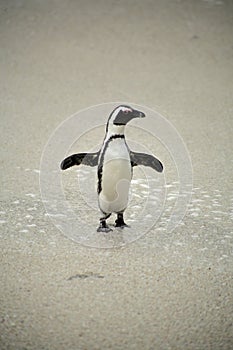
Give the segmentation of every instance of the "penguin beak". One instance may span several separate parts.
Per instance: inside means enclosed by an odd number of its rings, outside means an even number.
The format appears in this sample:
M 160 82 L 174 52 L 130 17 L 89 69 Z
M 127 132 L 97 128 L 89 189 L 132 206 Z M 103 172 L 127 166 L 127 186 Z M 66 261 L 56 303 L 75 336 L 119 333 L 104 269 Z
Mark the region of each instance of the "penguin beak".
M 145 116 L 146 115 L 142 112 L 134 109 L 132 113 L 133 113 L 132 116 L 134 118 L 144 118 Z

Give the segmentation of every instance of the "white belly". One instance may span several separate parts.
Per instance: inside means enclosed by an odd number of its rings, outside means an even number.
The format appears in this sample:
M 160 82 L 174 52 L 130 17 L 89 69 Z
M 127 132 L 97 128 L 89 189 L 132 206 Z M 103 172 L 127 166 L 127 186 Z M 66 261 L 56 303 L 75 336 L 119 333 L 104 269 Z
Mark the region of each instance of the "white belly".
M 99 205 L 101 210 L 106 213 L 117 212 L 123 211 L 127 207 L 128 201 L 129 189 L 132 175 L 131 170 L 131 165 L 128 153 L 124 158 L 112 159 L 105 162 L 104 163 L 102 174 L 102 190 L 99 196 Z

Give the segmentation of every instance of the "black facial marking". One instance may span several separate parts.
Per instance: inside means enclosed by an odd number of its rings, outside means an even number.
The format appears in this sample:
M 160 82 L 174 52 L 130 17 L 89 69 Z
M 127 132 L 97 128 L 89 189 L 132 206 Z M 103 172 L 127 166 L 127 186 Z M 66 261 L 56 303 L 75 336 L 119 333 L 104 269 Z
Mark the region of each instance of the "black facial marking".
M 132 110 L 132 108 L 130 106 L 126 105 L 120 105 L 122 106 L 118 106 L 110 113 L 107 123 L 106 128 L 106 132 L 108 132 L 109 122 L 109 121 L 111 118 L 114 112 L 121 107 L 122 108 L 126 108 L 130 110 Z M 117 124 L 113 123 L 116 125 L 125 125 L 123 124 Z M 121 111 L 122 113 L 124 112 L 122 111 Z
M 128 121 L 129 122 L 133 117 L 133 113 L 132 112 L 134 111 L 130 110 L 127 110 L 127 112 L 123 110 L 120 110 L 117 115 L 113 123 L 113 124 L 118 126 L 122 125 L 126 125 Z

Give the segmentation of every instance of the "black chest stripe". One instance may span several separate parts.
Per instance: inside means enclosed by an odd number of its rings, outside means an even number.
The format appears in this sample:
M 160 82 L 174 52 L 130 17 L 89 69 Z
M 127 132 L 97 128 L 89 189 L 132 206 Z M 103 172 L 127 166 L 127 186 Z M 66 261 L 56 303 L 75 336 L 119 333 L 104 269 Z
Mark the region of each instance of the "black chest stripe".
M 102 190 L 102 180 L 103 164 L 104 156 L 107 149 L 110 143 L 115 139 L 122 138 L 120 139 L 125 139 L 125 136 L 121 134 L 114 134 L 116 135 L 112 135 L 106 142 L 104 146 L 104 148 L 101 154 L 101 155 L 98 167 L 98 185 L 97 189 L 98 195 Z

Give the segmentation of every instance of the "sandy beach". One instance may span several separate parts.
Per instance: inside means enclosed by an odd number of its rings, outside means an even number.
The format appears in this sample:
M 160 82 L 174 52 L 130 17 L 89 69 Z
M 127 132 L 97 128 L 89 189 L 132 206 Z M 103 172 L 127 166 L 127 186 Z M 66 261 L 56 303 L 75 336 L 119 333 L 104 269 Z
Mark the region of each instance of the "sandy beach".
M 233 108 L 233 3 L 229 0 L 144 0 L 32 1 L 4 1 L 0 1 L 1 134 L 1 165 L 0 243 L 1 247 L 0 282 L 0 350 L 52 350 L 143 349 L 147 350 L 190 349 L 233 350 L 233 162 L 232 158 Z M 157 185 L 166 188 L 163 211 L 156 223 L 146 234 L 134 236 L 135 240 L 127 237 L 127 233 L 111 238 L 114 243 L 107 248 L 106 241 L 110 239 L 92 234 L 88 245 L 82 244 L 85 240 L 85 226 L 76 240 L 61 231 L 50 218 L 42 201 L 40 188 L 41 158 L 45 149 L 49 153 L 48 140 L 67 118 L 88 107 L 114 101 L 137 104 L 158 112 L 175 128 L 186 146 L 192 162 L 192 198 L 183 221 L 170 233 L 165 227 L 177 198 L 177 173 L 165 145 L 159 143 L 137 129 L 129 128 L 129 138 L 152 149 L 165 165 L 164 179 L 154 172 Z M 83 193 L 89 190 L 88 184 L 81 194 L 75 188 L 77 169 L 62 173 L 65 194 L 76 211 L 84 211 Z M 132 201 L 135 211 L 128 210 L 128 219 L 133 229 L 137 226 L 137 218 L 143 195 L 148 195 L 146 185 L 136 181 L 143 174 L 137 168 L 132 186 Z M 90 149 L 102 142 L 103 130 L 96 129 L 95 133 L 76 141 L 71 150 Z M 98 222 L 91 210 L 86 217 L 95 232 Z M 88 168 L 82 167 L 83 177 L 80 183 L 85 185 Z M 70 135 L 67 127 L 63 137 Z M 159 138 L 161 130 L 155 130 Z M 61 150 L 64 141 L 61 135 Z

